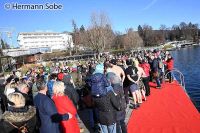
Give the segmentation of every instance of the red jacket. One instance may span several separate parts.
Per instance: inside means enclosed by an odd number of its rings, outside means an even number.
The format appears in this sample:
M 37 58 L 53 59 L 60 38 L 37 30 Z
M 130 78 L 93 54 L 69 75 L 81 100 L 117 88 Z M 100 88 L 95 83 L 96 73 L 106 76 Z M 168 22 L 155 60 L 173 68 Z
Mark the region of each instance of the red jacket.
M 166 61 L 168 71 L 169 69 L 170 71 L 174 69 L 174 60 L 172 59 L 170 59 Z
M 149 77 L 150 67 L 149 63 L 143 63 L 139 65 L 141 66 L 139 67 L 143 68 L 144 71 L 147 77 Z
M 60 123 L 63 130 L 63 133 L 80 133 L 80 129 L 78 123 L 78 121 L 75 115 L 77 114 L 77 111 L 72 102 L 67 96 L 57 96 L 53 95 L 53 100 L 56 106 L 58 113 L 63 114 L 70 113 L 74 116 L 72 118 L 66 121 L 63 121 Z

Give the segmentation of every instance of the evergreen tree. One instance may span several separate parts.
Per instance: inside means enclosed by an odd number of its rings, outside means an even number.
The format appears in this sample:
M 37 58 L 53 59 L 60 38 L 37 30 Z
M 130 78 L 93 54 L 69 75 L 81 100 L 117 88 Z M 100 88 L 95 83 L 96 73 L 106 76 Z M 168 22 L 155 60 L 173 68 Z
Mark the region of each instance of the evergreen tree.
M 84 31 L 85 33 L 85 29 L 83 25 L 82 24 L 79 31 L 83 33 Z
M 139 25 L 138 28 L 138 32 L 141 38 L 143 38 L 143 29 L 141 25 Z
M 3 39 L 1 39 L 1 49 L 5 49 L 5 45 Z

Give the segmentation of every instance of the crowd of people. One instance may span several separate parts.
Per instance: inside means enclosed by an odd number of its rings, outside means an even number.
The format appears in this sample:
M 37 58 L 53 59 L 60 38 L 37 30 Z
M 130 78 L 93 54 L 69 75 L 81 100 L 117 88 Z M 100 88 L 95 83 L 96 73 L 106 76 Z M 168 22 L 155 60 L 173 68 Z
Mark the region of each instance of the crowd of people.
M 88 110 L 90 132 L 115 133 L 127 133 L 127 129 L 125 121 L 126 113 L 126 108 L 138 109 L 142 103 L 146 101 L 151 94 L 149 82 L 156 82 L 157 89 L 161 89 L 162 83 L 165 82 L 165 74 L 166 72 L 170 83 L 173 82 L 173 75 L 172 71 L 174 66 L 174 61 L 169 52 L 160 50 L 148 51 L 142 50 L 144 51 L 137 51 L 130 54 L 106 56 L 101 61 L 95 60 L 87 60 L 82 63 L 77 63 L 76 80 L 72 77 L 72 72 L 66 64 L 62 66 L 55 65 L 49 67 L 39 66 L 32 68 L 26 72 L 25 76 L 22 77 L 20 71 L 13 71 L 1 86 L 0 91 L 1 103 L 0 130 L 4 133 L 76 133 L 84 132 L 82 128 L 80 128 L 79 123 L 80 118 L 76 110 Z M 133 100 L 129 100 L 131 96 Z

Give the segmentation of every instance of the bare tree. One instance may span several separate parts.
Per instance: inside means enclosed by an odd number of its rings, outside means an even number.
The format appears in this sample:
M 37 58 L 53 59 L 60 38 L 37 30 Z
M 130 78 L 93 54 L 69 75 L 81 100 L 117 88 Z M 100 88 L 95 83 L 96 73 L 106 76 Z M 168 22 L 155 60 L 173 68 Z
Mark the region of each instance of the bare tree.
M 143 45 L 143 41 L 141 37 L 139 35 L 137 31 L 133 31 L 133 30 L 134 29 L 131 28 L 127 29 L 127 32 L 125 36 L 124 37 L 124 42 L 123 40 L 124 48 L 125 49 L 129 49 L 133 48 L 140 47 Z
M 164 39 L 164 42 L 167 38 L 167 31 L 166 33 L 167 29 L 166 25 L 161 24 L 160 29 L 160 31 Z
M 103 13 L 97 14 L 98 13 L 93 13 L 91 16 L 91 23 L 86 32 L 87 33 L 86 37 L 87 43 L 88 41 L 88 46 L 91 47 L 98 55 L 101 51 L 102 53 L 105 49 L 106 48 L 110 48 L 110 47 L 112 43 L 114 38 L 114 34 L 108 16 Z
M 124 40 L 124 36 L 121 32 L 117 31 L 119 32 L 115 32 L 115 35 L 113 43 L 111 46 L 112 48 L 116 49 L 120 49 L 124 48 L 123 42 L 124 42 L 123 38 Z

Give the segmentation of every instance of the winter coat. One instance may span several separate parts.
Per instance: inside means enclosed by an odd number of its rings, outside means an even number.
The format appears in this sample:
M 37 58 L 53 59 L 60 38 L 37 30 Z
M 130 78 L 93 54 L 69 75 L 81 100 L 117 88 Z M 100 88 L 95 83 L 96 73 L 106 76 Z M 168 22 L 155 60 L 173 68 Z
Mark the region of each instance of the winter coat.
M 152 71 L 153 72 L 155 72 L 153 73 L 158 72 L 159 66 L 158 67 L 159 63 L 159 62 L 157 58 L 155 58 L 152 63 L 152 68 L 153 66 Z
M 120 110 L 116 111 L 116 120 L 118 121 L 125 120 L 126 110 L 126 105 L 127 107 L 126 102 L 126 101 L 123 89 L 122 88 L 118 90 L 120 91 L 117 92 L 116 98 L 118 101 L 117 100 Z
M 59 113 L 57 111 L 57 110 L 52 100 L 47 96 L 43 94 L 39 93 L 35 96 L 34 101 L 34 103 L 39 113 L 40 121 L 41 119 L 40 133 L 60 133 L 59 124 L 59 123 L 54 121 L 52 117 Z
M 149 77 L 150 76 L 149 71 L 150 73 L 150 65 L 147 63 L 143 63 L 139 66 L 141 66 L 145 73 L 146 77 Z
M 109 91 L 105 96 L 95 97 L 93 97 L 94 103 L 99 112 L 99 123 L 105 125 L 113 125 L 111 124 L 116 123 L 116 117 L 115 112 L 118 110 L 120 110 L 120 107 L 118 103 L 114 93 L 112 92 L 114 91 Z
M 113 91 L 117 94 L 116 97 L 117 102 L 120 108 L 120 110 L 116 111 L 116 119 L 117 121 L 124 120 L 125 118 L 126 102 L 124 93 L 120 78 L 114 73 L 113 72 L 109 72 L 109 74 L 108 72 L 106 76 L 108 80 L 109 81 L 110 81 L 112 88 L 113 86 Z
M 171 70 L 170 71 L 174 69 L 174 60 L 172 59 L 168 59 L 166 62 L 167 66 L 167 70 Z
M 23 126 L 25 126 L 28 132 L 29 133 L 35 133 L 36 121 L 37 121 L 36 114 L 36 109 L 34 107 L 30 106 L 29 107 L 18 109 L 13 109 L 9 111 L 4 112 L 3 116 L 0 122 L 0 132 L 5 133 L 18 133 L 18 131 L 17 127 L 19 128 Z
M 62 95 L 64 96 L 58 96 L 54 95 L 53 98 L 52 98 L 55 104 L 58 111 L 58 113 L 63 114 L 67 113 L 71 113 L 73 116 L 72 118 L 66 121 L 62 121 L 60 122 L 62 130 L 62 133 L 80 133 L 80 129 L 78 125 L 78 121 L 76 117 L 77 112 L 75 107 L 74 106 L 72 102 L 68 97 L 69 96 Z

